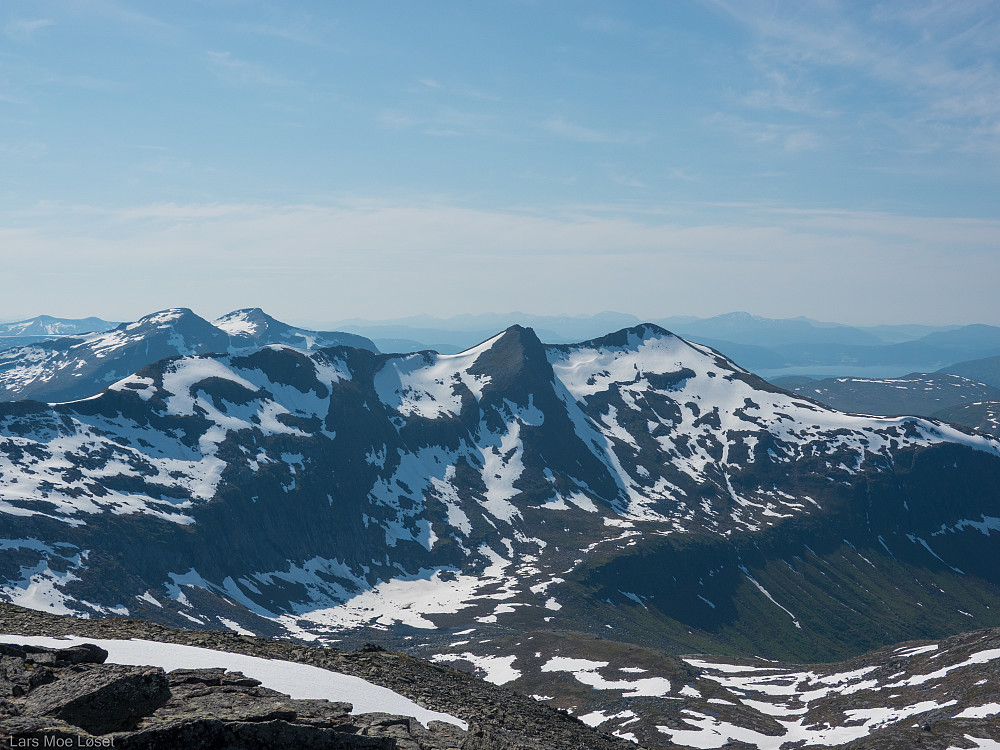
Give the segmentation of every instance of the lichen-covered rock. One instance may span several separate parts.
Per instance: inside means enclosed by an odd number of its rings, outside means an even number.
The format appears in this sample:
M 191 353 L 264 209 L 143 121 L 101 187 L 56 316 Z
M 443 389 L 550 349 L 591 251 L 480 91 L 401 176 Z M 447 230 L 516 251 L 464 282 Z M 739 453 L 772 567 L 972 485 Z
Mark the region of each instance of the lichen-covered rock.
M 60 665 L 67 664 L 104 664 L 109 655 L 107 651 L 93 644 L 81 644 L 79 645 L 56 650 L 54 655 L 56 664 Z M 34 654 L 38 652 L 38 649 L 33 649 Z
M 478 725 L 471 727 L 461 750 L 546 750 L 549 746 L 542 741 L 525 735 L 524 733 L 501 728 Z
M 189 750 L 345 750 L 391 750 L 394 746 L 390 740 L 360 736 L 335 730 L 301 725 L 286 721 L 236 722 L 219 719 L 199 719 L 162 724 L 132 733 L 109 735 L 118 750 L 175 750 L 180 747 Z
M 173 670 L 169 674 L 158 668 L 104 664 L 107 653 L 90 645 L 61 650 L 4 645 L 0 663 L 7 684 L 19 690 L 8 699 L 0 699 L 0 746 L 36 747 L 27 741 L 68 742 L 71 747 L 113 747 L 126 750 L 278 750 L 460 750 L 466 733 L 454 726 L 433 721 L 430 729 L 407 717 L 379 713 L 351 716 L 352 704 L 315 699 L 298 700 L 263 686 L 258 680 L 222 668 Z M 46 684 L 34 684 L 31 677 L 44 674 Z
M 22 714 L 54 718 L 79 727 L 92 734 L 99 735 L 133 727 L 142 717 L 151 713 L 170 699 L 170 689 L 163 669 L 120 665 L 91 665 L 79 671 L 64 671 L 53 681 L 30 692 L 25 701 Z
M 88 740 L 94 741 L 94 736 L 78 727 L 51 717 L 33 716 L 0 715 L 0 749 L 9 747 L 11 738 L 18 738 L 21 747 L 45 746 L 45 737 L 68 739 L 70 744 L 66 747 L 86 747 Z M 38 746 L 28 741 L 31 740 L 38 740 Z
M 495 685 L 444 665 L 431 664 L 414 656 L 373 647 L 356 652 L 311 646 L 300 643 L 220 631 L 176 629 L 148 621 L 117 618 L 80 619 L 56 616 L 0 602 L 0 624 L 6 632 L 59 637 L 67 635 L 115 639 L 139 638 L 301 663 L 361 678 L 401 694 L 421 705 L 482 726 L 494 743 L 507 742 L 503 749 L 535 746 L 550 750 L 642 750 L 634 743 L 588 726 L 566 713 L 502 686 Z M 401 739 L 395 736 L 377 736 L 381 733 L 398 735 L 403 725 L 388 725 L 380 729 L 363 715 L 349 715 L 349 704 L 293 699 L 271 691 L 276 700 L 291 704 L 296 713 L 294 725 L 329 729 L 377 741 Z M 221 669 L 186 669 L 167 674 L 173 694 L 215 685 L 233 687 L 235 682 L 246 680 L 259 698 L 266 695 L 256 681 Z M 432 722 L 425 728 L 415 721 L 408 721 L 410 737 L 421 750 L 452 750 L 465 747 L 466 733 L 454 725 Z M 158 719 L 171 710 L 169 703 L 142 721 L 139 730 L 152 730 Z M 183 742 L 184 750 L 199 750 Z M 359 734 L 365 726 L 369 734 Z

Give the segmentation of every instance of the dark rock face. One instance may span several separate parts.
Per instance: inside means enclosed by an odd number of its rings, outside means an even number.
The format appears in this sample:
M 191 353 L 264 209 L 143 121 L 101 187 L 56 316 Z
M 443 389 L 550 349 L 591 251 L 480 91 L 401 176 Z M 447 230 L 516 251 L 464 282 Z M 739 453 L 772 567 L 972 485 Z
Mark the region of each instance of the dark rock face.
M 149 729 L 116 740 L 115 746 L 132 750 L 173 750 L 177 748 L 224 748 L 228 750 L 257 750 L 263 748 L 301 748 L 305 750 L 344 750 L 356 748 L 365 748 L 373 750 L 390 750 L 396 746 L 391 738 L 370 738 L 346 733 L 303 726 L 285 721 L 234 722 L 206 719 Z
M 463 750 L 545 750 L 548 746 L 539 740 L 526 737 L 522 734 L 500 729 L 493 729 L 480 726 L 471 727 L 467 743 L 463 746 Z
M 105 665 L 99 668 L 60 674 L 57 679 L 30 692 L 25 701 L 22 714 L 56 718 L 79 727 L 92 734 L 105 734 L 113 731 L 131 728 L 141 717 L 151 713 L 165 703 L 171 697 L 168 683 L 162 671 L 154 668 L 113 665 Z
M 34 747 L 34 741 L 65 740 L 75 747 L 111 746 L 133 750 L 167 750 L 172 748 L 250 750 L 261 748 L 333 749 L 350 748 L 436 750 L 459 750 L 466 734 L 455 727 L 437 722 L 428 730 L 411 718 L 378 714 L 350 716 L 351 704 L 321 700 L 293 700 L 280 692 L 261 687 L 259 681 L 222 669 L 181 669 L 166 673 L 160 668 L 102 664 L 106 654 L 92 645 L 62 650 L 3 645 L 4 681 L 25 691 L 18 697 L 0 703 L 0 738 L 11 746 Z

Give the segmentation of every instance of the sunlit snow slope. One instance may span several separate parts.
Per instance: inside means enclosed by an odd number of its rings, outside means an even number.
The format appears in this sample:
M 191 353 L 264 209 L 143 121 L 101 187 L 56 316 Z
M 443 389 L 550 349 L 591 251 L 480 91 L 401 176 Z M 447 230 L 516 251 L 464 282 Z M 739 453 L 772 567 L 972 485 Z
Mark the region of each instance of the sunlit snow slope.
M 347 347 L 306 351 L 277 344 L 241 353 L 184 356 L 163 360 L 115 383 L 96 398 L 56 405 L 22 402 L 0 405 L 0 592 L 9 601 L 61 613 L 128 613 L 173 624 L 221 625 L 267 634 L 334 637 L 345 627 L 393 627 L 399 634 L 504 624 L 519 627 L 546 622 L 681 649 L 717 641 L 780 656 L 811 655 L 840 633 L 841 651 L 932 633 L 954 632 L 973 609 L 977 625 L 999 624 L 996 560 L 1000 442 L 926 419 L 849 417 L 770 386 L 710 349 L 694 345 L 654 326 L 640 326 L 575 346 L 544 346 L 531 330 L 515 326 L 461 355 L 383 355 Z M 900 616 L 874 633 L 863 596 L 884 600 L 899 575 L 945 592 L 921 617 Z M 853 556 L 872 569 L 861 593 L 837 565 Z M 834 574 L 844 592 L 831 594 L 816 581 Z M 226 322 L 230 333 L 251 324 L 237 315 Z
M 94 327 L 95 333 L 68 335 L 0 351 L 0 401 L 31 399 L 52 402 L 63 402 L 95 395 L 111 384 L 159 360 L 170 356 L 244 351 L 270 344 L 285 344 L 307 349 L 337 346 L 351 346 L 375 351 L 374 343 L 364 337 L 340 332 L 317 332 L 291 327 L 272 318 L 257 308 L 234 311 L 211 323 L 185 308 L 173 308 L 148 315 L 133 323 L 122 323 L 112 330 Z

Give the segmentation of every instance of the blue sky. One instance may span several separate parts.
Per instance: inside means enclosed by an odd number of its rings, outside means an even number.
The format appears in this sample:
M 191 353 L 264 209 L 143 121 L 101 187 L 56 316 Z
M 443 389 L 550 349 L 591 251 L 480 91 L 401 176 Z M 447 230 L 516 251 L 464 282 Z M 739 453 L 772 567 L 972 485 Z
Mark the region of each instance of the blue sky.
M 578 314 L 614 309 L 648 318 L 745 310 L 774 318 L 802 315 L 851 323 L 1000 323 L 1000 5 L 991 1 L 817 2 L 729 0 L 624 3 L 545 0 L 497 2 L 258 2 L 254 0 L 6 0 L 0 7 L 0 266 L 5 289 L 0 317 L 48 314 L 130 319 L 161 307 L 185 305 L 209 317 L 243 306 L 261 306 L 279 318 L 325 320 L 511 311 Z

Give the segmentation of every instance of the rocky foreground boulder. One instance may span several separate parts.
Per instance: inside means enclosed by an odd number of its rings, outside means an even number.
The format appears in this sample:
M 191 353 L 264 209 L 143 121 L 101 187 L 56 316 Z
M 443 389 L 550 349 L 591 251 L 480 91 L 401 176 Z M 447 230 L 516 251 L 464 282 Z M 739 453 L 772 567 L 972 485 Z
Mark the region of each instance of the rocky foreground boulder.
M 810 750 L 835 746 L 844 750 L 973 750 L 1000 747 L 1000 629 L 977 630 L 942 640 L 902 643 L 837 663 L 802 665 L 746 657 L 664 656 L 661 664 L 624 652 L 620 660 L 593 641 L 591 657 L 612 660 L 603 675 L 641 671 L 648 680 L 671 680 L 668 696 L 625 696 L 620 689 L 591 689 L 569 674 L 561 683 L 560 703 L 579 719 L 529 696 L 446 666 L 371 645 L 352 651 L 221 631 L 183 630 L 126 618 L 84 619 L 53 615 L 0 603 L 0 631 L 13 645 L 0 647 L 0 733 L 11 747 L 213 748 L 400 748 L 410 750 L 637 750 L 645 748 L 717 747 L 771 750 Z M 211 659 L 224 661 L 233 654 L 298 663 L 356 677 L 404 696 L 422 709 L 448 714 L 468 723 L 468 728 L 380 713 L 351 714 L 351 703 L 294 699 L 251 678 L 270 679 L 239 660 L 211 670 L 205 662 L 167 672 L 151 667 L 106 664 L 106 653 L 94 644 L 48 648 L 25 645 L 37 637 L 71 636 L 115 650 L 128 639 L 183 646 L 212 649 Z M 364 701 L 357 695 L 359 710 L 402 710 Z M 532 647 L 555 653 L 539 636 Z M 585 673 L 591 683 L 601 672 Z M 672 660 L 673 670 L 660 669 Z
M 220 669 L 179 669 L 167 672 L 159 668 L 104 663 L 108 652 L 89 644 L 63 649 L 0 644 L 0 738 L 10 747 L 110 747 L 140 750 L 220 748 L 361 748 L 429 750 L 458 750 L 470 746 L 464 731 L 450 724 L 432 721 L 427 728 L 411 717 L 375 713 L 350 716 L 351 704 L 324 700 L 295 700 L 240 673 Z
M 448 723 L 429 721 L 427 728 L 411 717 L 379 713 L 351 714 L 351 703 L 294 699 L 238 672 L 221 669 L 179 669 L 167 672 L 160 668 L 106 664 L 107 652 L 91 643 L 62 649 L 0 644 L 0 747 L 109 747 L 142 750 L 218 750 L 380 748 L 414 750 L 635 750 L 635 744 L 596 730 L 569 715 L 514 692 L 453 669 L 375 647 L 344 651 L 214 631 L 184 631 L 142 621 L 123 619 L 77 620 L 0 603 L 0 632 L 59 637 L 69 635 L 106 639 L 138 638 L 312 664 L 387 687 L 431 709 L 448 713 L 469 723 L 468 732 Z

